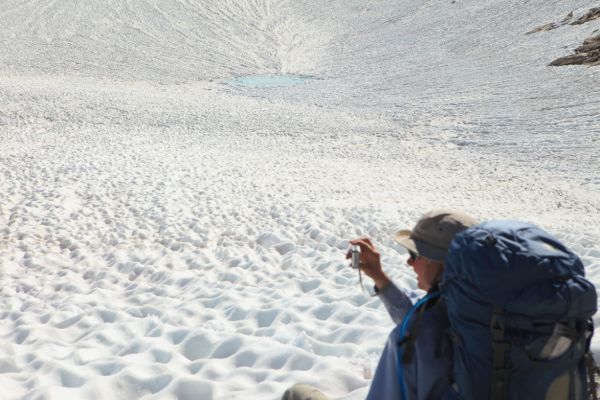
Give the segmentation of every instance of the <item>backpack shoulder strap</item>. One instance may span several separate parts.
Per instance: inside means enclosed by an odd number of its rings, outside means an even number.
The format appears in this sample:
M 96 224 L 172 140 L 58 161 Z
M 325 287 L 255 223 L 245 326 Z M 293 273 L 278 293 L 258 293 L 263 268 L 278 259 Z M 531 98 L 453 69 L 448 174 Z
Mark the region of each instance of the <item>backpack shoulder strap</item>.
M 409 311 L 403 319 L 400 334 L 400 338 L 398 345 L 403 351 L 402 363 L 406 364 L 411 362 L 415 347 L 415 343 L 420 327 L 421 320 L 425 310 L 437 303 L 442 293 L 438 291 L 431 291 L 416 303 Z
M 400 330 L 400 339 L 397 344 L 398 346 L 398 355 L 397 368 L 398 378 L 401 390 L 402 399 L 407 400 L 406 388 L 404 380 L 404 364 L 410 363 L 414 354 L 415 347 L 415 343 L 419 329 L 420 321 L 425 310 L 431 305 L 435 304 L 442 294 L 438 291 L 431 291 L 416 303 L 408 312 L 403 319 Z M 416 313 L 416 316 L 412 322 L 410 321 Z

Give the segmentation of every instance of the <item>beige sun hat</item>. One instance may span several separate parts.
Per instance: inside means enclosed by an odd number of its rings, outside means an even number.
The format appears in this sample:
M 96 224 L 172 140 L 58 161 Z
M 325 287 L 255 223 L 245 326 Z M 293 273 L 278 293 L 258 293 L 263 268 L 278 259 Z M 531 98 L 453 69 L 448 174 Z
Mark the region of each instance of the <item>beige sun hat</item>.
M 419 219 L 412 230 L 401 230 L 395 234 L 395 240 L 404 247 L 420 255 L 435 261 L 443 261 L 448 253 L 448 249 L 455 235 L 461 231 L 478 223 L 474 218 L 462 212 L 449 209 L 438 209 L 427 212 Z

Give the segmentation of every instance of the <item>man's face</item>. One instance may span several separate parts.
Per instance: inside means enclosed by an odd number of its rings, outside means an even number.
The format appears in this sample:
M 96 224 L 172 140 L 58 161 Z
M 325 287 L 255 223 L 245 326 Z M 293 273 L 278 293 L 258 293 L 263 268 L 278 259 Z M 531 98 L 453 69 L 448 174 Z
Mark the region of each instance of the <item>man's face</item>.
M 423 290 L 428 290 L 437 282 L 443 271 L 443 263 L 431 260 L 423 256 L 419 256 L 415 258 L 411 257 L 407 260 L 407 264 L 413 268 L 417 276 L 418 282 L 418 287 Z

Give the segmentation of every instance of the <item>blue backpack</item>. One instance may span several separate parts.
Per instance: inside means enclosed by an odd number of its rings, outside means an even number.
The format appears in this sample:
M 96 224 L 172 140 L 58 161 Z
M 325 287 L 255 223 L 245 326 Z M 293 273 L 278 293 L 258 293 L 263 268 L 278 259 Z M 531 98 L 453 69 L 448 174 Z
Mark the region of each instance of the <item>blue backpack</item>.
M 580 259 L 555 238 L 538 227 L 526 223 L 513 221 L 491 221 L 470 228 L 458 234 L 451 244 L 441 285 L 450 323 L 451 335 L 454 345 L 452 384 L 448 397 L 456 399 L 529 400 L 580 400 L 597 397 L 594 375 L 598 370 L 589 351 L 593 329 L 592 317 L 596 311 L 597 299 L 595 286 L 584 278 L 584 268 Z

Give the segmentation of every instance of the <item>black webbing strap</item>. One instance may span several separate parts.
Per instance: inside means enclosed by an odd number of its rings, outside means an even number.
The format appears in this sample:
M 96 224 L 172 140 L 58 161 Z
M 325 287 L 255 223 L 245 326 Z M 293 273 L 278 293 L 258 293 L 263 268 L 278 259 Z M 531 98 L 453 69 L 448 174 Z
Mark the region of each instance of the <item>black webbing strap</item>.
M 570 370 L 568 371 L 569 375 L 569 390 L 568 399 L 571 400 L 578 400 L 575 396 L 575 382 L 576 378 L 574 370 Z
M 500 307 L 494 306 L 491 324 L 492 346 L 492 370 L 491 389 L 490 400 L 503 400 L 507 399 L 509 378 L 509 371 L 506 365 L 506 356 L 510 348 L 510 343 L 505 340 L 505 324 L 503 316 L 503 312 Z
M 446 333 L 445 331 L 449 325 L 447 313 L 446 309 L 443 303 L 437 306 L 437 329 L 436 336 L 435 357 L 439 359 L 442 355 L 445 348 L 443 348 L 445 343 L 444 338 Z M 441 303 L 444 300 L 440 300 Z

